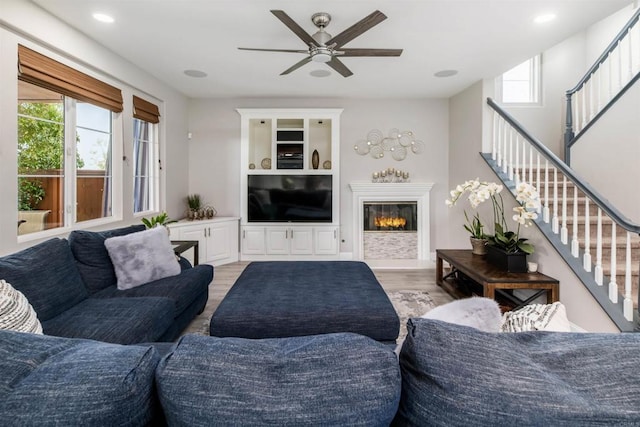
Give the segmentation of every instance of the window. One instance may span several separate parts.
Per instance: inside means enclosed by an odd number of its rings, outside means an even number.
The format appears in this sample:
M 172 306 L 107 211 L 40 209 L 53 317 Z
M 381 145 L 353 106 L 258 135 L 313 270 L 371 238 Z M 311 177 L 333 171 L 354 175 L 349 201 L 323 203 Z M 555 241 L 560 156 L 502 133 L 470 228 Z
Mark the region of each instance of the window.
M 153 210 L 157 210 L 156 202 L 157 198 L 154 190 L 157 188 L 155 177 L 157 174 L 154 167 L 157 162 L 154 162 L 156 152 L 154 141 L 154 125 L 148 122 L 138 119 L 134 119 L 134 148 L 133 152 L 134 170 L 134 212 L 136 213 Z
M 113 112 L 122 111 L 122 102 L 118 107 L 117 97 L 121 95 L 119 90 L 19 45 L 18 102 L 18 234 L 26 234 L 48 229 L 69 226 L 79 222 L 111 217 L 113 213 Z
M 134 213 L 154 210 L 158 210 L 159 168 L 159 151 L 157 141 L 157 124 L 159 120 L 159 110 L 157 106 L 134 95 L 133 99 L 134 113 L 133 130 L 134 190 Z
M 496 86 L 499 93 L 498 97 L 505 104 L 541 104 L 541 55 L 537 55 L 506 72 L 499 78 Z

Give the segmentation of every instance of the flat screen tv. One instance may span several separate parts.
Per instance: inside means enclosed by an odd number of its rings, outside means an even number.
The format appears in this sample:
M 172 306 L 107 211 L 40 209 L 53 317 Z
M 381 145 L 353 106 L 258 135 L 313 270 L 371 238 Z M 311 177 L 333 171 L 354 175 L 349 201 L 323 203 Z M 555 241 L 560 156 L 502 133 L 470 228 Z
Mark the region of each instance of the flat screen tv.
M 328 175 L 248 175 L 248 222 L 332 222 L 332 177 Z

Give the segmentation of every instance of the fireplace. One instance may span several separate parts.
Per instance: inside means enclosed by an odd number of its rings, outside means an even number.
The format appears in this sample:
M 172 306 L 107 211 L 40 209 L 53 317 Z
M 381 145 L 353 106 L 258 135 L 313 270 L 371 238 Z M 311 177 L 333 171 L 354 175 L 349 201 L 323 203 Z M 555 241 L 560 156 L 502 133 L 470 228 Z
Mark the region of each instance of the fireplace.
M 364 231 L 417 231 L 417 202 L 395 201 L 386 202 L 374 201 L 363 202 L 363 213 L 364 219 L 363 223 Z
M 433 184 L 411 182 L 391 183 L 352 182 L 350 186 L 353 193 L 353 208 L 354 249 L 353 258 L 363 260 L 373 268 L 426 268 L 431 266 L 429 244 L 430 227 L 429 214 L 429 193 Z

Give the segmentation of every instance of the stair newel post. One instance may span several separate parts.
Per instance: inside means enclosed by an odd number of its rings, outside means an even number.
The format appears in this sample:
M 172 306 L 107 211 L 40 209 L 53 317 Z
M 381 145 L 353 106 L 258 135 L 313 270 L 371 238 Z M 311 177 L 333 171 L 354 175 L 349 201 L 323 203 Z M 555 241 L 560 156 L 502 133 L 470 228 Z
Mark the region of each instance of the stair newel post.
M 602 210 L 598 206 L 597 218 L 596 241 L 596 261 L 594 273 L 594 280 L 598 286 L 603 286 L 604 278 L 602 264 Z
M 614 303 L 614 304 L 618 302 L 618 293 L 616 273 L 617 271 L 617 258 L 616 244 L 617 246 L 616 237 L 616 223 L 612 222 L 611 240 L 610 271 L 610 279 L 608 292 L 610 301 Z
M 584 245 L 583 266 L 586 272 L 591 272 L 592 267 L 592 263 L 590 249 L 590 229 L 591 225 L 590 223 L 589 200 L 588 196 L 585 200 L 585 233 L 584 237 L 585 241 Z
M 578 189 L 574 184 L 573 199 L 573 220 L 572 231 L 571 252 L 574 258 L 578 258 L 579 256 L 578 225 Z
M 631 272 L 631 233 L 627 231 L 626 236 L 626 250 L 625 281 L 625 292 L 623 304 L 623 313 L 625 318 L 629 321 L 633 321 L 633 303 L 631 297 L 632 293 Z
M 572 93 L 567 91 L 566 96 L 566 118 L 564 138 L 564 160 L 567 165 L 570 165 L 570 144 L 574 137 L 573 124 L 572 99 Z

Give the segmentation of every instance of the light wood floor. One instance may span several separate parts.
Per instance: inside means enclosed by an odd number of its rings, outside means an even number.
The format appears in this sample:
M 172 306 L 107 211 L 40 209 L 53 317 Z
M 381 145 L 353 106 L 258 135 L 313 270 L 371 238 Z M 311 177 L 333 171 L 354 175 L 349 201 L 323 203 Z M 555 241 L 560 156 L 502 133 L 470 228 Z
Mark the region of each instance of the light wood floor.
M 429 269 L 411 269 L 393 270 L 382 269 L 373 271 L 386 292 L 405 290 L 423 290 L 429 293 L 436 305 L 442 305 L 454 299 L 441 288 L 435 284 L 435 269 Z M 249 262 L 238 262 L 216 267 L 215 266 L 213 282 L 209 287 L 209 300 L 203 312 L 193 320 L 184 333 L 196 333 L 203 330 L 203 325 L 207 324 L 216 308 Z

